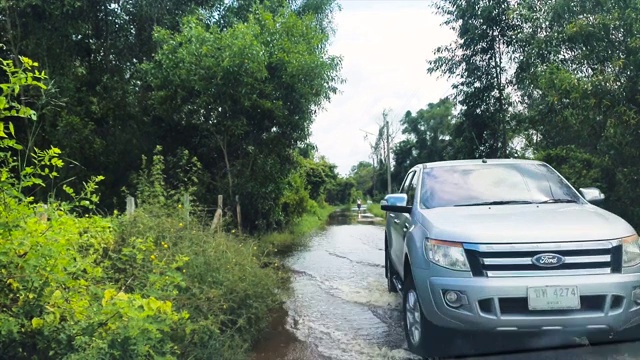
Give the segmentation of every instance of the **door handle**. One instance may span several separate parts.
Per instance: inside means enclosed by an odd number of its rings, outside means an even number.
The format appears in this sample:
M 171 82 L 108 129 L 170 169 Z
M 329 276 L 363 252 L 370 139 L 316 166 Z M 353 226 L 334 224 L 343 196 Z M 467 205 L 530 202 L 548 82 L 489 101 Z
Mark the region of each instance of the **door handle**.
M 394 219 L 394 223 L 399 224 L 400 222 L 400 220 L 396 219 Z
M 389 216 L 393 218 L 397 217 L 396 216 L 396 215 L 392 213 L 388 213 L 388 217 Z
M 405 232 L 409 230 L 410 228 L 409 224 L 405 223 L 404 226 L 404 230 Z

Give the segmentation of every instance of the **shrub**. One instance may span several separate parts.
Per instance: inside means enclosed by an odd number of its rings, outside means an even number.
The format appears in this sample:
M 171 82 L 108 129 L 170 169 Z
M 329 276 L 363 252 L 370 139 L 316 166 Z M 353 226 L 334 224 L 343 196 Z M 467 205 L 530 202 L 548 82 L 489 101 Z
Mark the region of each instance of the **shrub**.
M 115 238 L 111 220 L 93 216 L 74 216 L 74 209 L 92 209 L 97 201 L 96 184 L 101 178 L 93 178 L 79 194 L 69 187 L 62 186 L 72 201 L 60 202 L 50 196 L 46 206 L 25 195 L 34 192 L 55 180 L 63 163 L 59 158 L 60 150 L 54 147 L 47 150 L 23 149 L 15 137 L 13 125 L 6 117 L 36 119 L 36 113 L 16 100 L 24 87 L 47 88 L 39 81 L 46 77 L 34 69 L 39 65 L 26 58 L 20 58 L 20 68 L 12 62 L 0 59 L 0 67 L 6 72 L 9 83 L 0 85 L 0 245 L 0 327 L 0 353 L 4 358 L 21 359 L 62 358 L 78 359 L 95 358 L 176 358 L 179 348 L 166 338 L 183 328 L 188 314 L 174 311 L 172 303 L 165 298 L 166 292 L 176 292 L 182 283 L 182 275 L 174 270 L 186 260 L 180 257 L 157 261 L 147 254 L 157 252 L 152 241 L 144 238 Z M 27 152 L 19 158 L 30 158 L 29 164 L 17 161 L 19 152 Z M 146 275 L 147 270 L 160 276 Z
M 189 312 L 189 322 L 183 331 L 174 332 L 173 339 L 179 347 L 181 357 L 204 359 L 220 358 L 225 359 L 239 359 L 244 357 L 251 346 L 268 325 L 271 313 L 280 303 L 281 279 L 287 274 L 279 273 L 280 264 L 264 267 L 272 262 L 267 260 L 262 248 L 248 238 L 222 233 L 214 235 L 209 229 L 184 217 L 178 210 L 178 205 L 174 205 L 174 215 L 166 213 L 162 216 L 154 216 L 158 211 L 147 212 L 145 207 L 140 208 L 133 217 L 119 219 L 119 237 L 126 238 L 148 237 L 167 251 L 166 258 L 186 258 L 190 259 L 176 268 L 184 275 L 184 283 L 171 298 L 175 307 Z

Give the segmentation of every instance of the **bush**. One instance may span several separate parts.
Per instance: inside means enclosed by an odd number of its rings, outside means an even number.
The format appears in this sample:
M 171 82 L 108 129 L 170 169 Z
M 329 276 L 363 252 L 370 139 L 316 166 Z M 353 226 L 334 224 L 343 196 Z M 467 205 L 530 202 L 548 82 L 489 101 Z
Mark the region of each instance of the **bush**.
M 165 295 L 178 287 L 183 277 L 172 269 L 181 264 L 180 260 L 163 262 L 155 261 L 149 254 L 158 253 L 151 241 L 132 238 L 119 244 L 114 235 L 114 229 L 110 220 L 93 216 L 77 217 L 69 214 L 65 203 L 50 203 L 45 213 L 42 206 L 12 198 L 6 192 L 0 201 L 0 240 L 0 272 L 4 286 L 0 288 L 0 308 L 8 310 L 0 313 L 0 348 L 4 357 L 15 359 L 32 359 L 70 356 L 72 358 L 136 358 L 150 357 L 171 358 L 178 355 L 177 346 L 163 339 L 183 325 L 187 315 L 175 311 Z M 127 272 L 112 271 L 117 265 L 127 266 Z M 158 275 L 146 275 L 147 270 Z
M 189 313 L 189 321 L 184 330 L 176 332 L 173 337 L 180 350 L 181 357 L 188 358 L 209 359 L 214 358 L 231 359 L 242 358 L 269 323 L 271 311 L 280 303 L 280 279 L 284 274 L 278 272 L 278 266 L 264 268 L 265 256 L 250 239 L 222 233 L 214 235 L 207 227 L 190 221 L 179 213 L 177 204 L 173 215 L 168 211 L 158 217 L 159 209 L 147 212 L 144 207 L 137 210 L 135 215 L 129 218 L 122 218 L 119 223 L 119 237 L 124 238 L 136 238 L 147 237 L 162 245 L 168 258 L 189 258 L 186 262 L 177 268 L 184 276 L 184 285 L 171 297 L 174 306 Z
M 12 122 L 0 121 L 0 277 L 3 285 L 0 290 L 0 352 L 4 358 L 19 359 L 62 358 L 78 359 L 95 358 L 175 358 L 179 348 L 165 338 L 185 327 L 187 314 L 174 311 L 172 303 L 164 296 L 180 287 L 183 276 L 174 269 L 185 261 L 178 257 L 156 262 L 154 242 L 145 238 L 130 238 L 116 239 L 111 220 L 93 216 L 73 216 L 77 209 L 92 210 L 98 198 L 95 192 L 100 177 L 93 178 L 79 194 L 67 186 L 62 186 L 71 202 L 55 201 L 44 185 L 54 182 L 63 163 L 59 158 L 60 150 L 54 147 L 47 150 L 25 149 L 17 142 Z M 36 113 L 16 100 L 25 87 L 45 89 L 44 74 L 34 69 L 39 65 L 26 58 L 20 58 L 20 68 L 12 62 L 0 59 L 0 65 L 10 82 L 0 86 L 0 120 L 10 117 L 36 119 Z M 46 206 L 25 195 L 39 191 L 49 194 Z M 19 162 L 19 158 L 28 158 L 29 162 Z

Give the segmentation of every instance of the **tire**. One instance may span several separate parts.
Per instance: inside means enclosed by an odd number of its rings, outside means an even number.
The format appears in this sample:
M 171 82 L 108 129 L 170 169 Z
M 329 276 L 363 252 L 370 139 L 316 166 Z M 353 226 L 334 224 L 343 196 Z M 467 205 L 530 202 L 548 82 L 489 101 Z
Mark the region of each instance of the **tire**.
M 403 303 L 402 307 L 403 319 L 403 326 L 409 351 L 421 357 L 430 359 L 444 357 L 456 356 L 456 347 L 458 342 L 462 341 L 461 334 L 453 330 L 439 327 L 434 324 L 424 316 L 411 274 L 409 273 L 406 277 L 403 287 Z
M 393 267 L 390 261 L 390 258 L 387 238 L 385 234 L 385 276 L 387 280 L 387 288 L 388 292 L 393 293 L 397 293 L 398 291 L 392 279 L 395 276 L 397 276 L 397 271 Z

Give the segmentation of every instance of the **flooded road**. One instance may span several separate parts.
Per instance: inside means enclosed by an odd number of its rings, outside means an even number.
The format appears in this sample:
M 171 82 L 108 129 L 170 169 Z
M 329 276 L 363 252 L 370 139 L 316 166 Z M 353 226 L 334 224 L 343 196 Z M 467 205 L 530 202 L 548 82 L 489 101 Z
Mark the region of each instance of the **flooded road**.
M 294 273 L 292 296 L 272 324 L 273 331 L 256 348 L 253 360 L 344 360 L 420 359 L 407 351 L 402 328 L 401 296 L 387 293 L 384 272 L 384 227 L 374 225 L 354 224 L 347 218 L 333 218 L 332 225 L 312 238 L 309 248 L 288 259 L 287 263 Z M 517 359 L 527 360 L 562 359 L 640 359 L 640 346 L 637 342 L 629 344 L 586 347 L 497 356 L 474 357 L 474 359 L 496 360 Z M 525 346 L 536 348 L 560 345 L 576 344 L 576 338 L 558 336 L 507 338 L 501 335 L 490 335 L 485 338 L 474 339 L 478 342 L 457 350 L 456 355 L 470 355 L 480 348 L 493 353 L 520 350 Z

